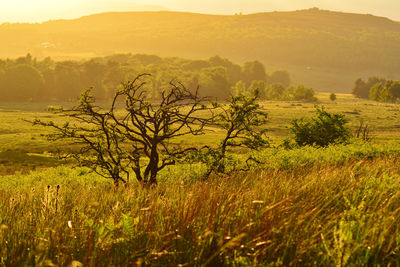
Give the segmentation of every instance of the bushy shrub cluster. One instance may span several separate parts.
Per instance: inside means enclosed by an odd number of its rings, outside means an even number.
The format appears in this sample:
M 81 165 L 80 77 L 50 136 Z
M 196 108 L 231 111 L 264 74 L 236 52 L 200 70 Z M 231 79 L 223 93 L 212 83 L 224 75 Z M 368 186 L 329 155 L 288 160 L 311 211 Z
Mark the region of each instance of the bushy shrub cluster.
M 292 120 L 290 131 L 294 134 L 293 141 L 299 146 L 314 146 L 325 147 L 331 144 L 346 143 L 351 135 L 349 129 L 345 125 L 348 121 L 343 114 L 333 113 L 329 113 L 322 107 L 316 107 L 316 116 L 310 120 L 306 120 L 303 118 Z M 290 141 L 288 139 L 284 141 L 284 146 L 288 147 L 290 145 Z

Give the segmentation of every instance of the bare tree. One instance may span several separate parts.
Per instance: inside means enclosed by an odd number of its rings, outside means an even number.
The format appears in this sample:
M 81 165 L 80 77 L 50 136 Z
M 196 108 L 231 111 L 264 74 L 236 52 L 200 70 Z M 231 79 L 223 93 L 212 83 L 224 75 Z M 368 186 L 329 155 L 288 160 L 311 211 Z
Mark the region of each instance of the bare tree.
M 372 137 L 371 139 L 370 132 L 370 128 L 368 124 L 364 123 L 364 121 L 362 120 L 360 120 L 359 125 L 355 132 L 354 136 L 364 141 L 371 141 Z
M 81 149 L 66 156 L 76 159 L 81 165 L 91 168 L 95 172 L 104 177 L 113 179 L 117 187 L 120 181 L 125 183 L 129 181 L 130 174 L 133 173 L 138 181 L 146 185 L 157 184 L 157 174 L 167 166 L 175 164 L 179 160 L 187 156 L 190 151 L 196 150 L 195 146 L 182 147 L 173 143 L 176 138 L 189 135 L 200 135 L 204 133 L 204 128 L 213 117 L 203 112 L 213 109 L 203 104 L 206 99 L 199 97 L 198 92 L 190 92 L 181 84 L 170 83 L 170 88 L 159 93 L 161 98 L 158 103 L 150 102 L 147 98 L 146 84 L 145 79 L 148 74 L 141 74 L 132 81 L 124 84 L 122 89 L 117 91 L 108 109 L 104 109 L 96 105 L 94 98 L 89 90 L 85 91 L 82 95 L 78 106 L 69 110 L 65 110 L 60 113 L 70 118 L 70 122 L 63 125 L 58 125 L 53 122 L 47 122 L 36 120 L 34 124 L 53 128 L 55 130 L 50 138 L 68 140 L 70 144 L 78 144 Z M 122 103 L 123 109 L 116 108 Z

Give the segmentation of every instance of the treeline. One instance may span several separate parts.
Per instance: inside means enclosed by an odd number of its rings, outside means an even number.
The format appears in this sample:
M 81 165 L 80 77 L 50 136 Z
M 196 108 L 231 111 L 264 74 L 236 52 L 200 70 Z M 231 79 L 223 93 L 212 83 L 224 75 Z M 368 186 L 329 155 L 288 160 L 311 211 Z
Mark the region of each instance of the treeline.
M 353 95 L 360 98 L 368 99 L 376 101 L 385 102 L 394 102 L 400 99 L 400 81 L 391 80 L 387 80 L 383 78 L 375 77 L 370 77 L 365 81 L 361 78 L 356 81 L 353 90 Z
M 275 83 L 268 84 L 263 81 L 253 81 L 248 88 L 243 81 L 239 81 L 231 90 L 233 95 L 240 95 L 238 94 L 248 95 L 256 90 L 260 90 L 260 98 L 267 100 L 284 100 L 288 101 L 293 100 L 312 101 L 316 101 L 315 93 L 313 88 L 306 87 L 303 85 L 292 86 L 292 85 L 285 87 L 285 84 L 279 82 Z M 277 71 L 273 73 L 280 73 L 280 71 Z
M 228 60 L 217 56 L 212 57 L 206 60 L 190 60 L 179 58 L 163 58 L 153 55 L 133 54 L 119 54 L 82 61 L 63 61 L 57 62 L 48 57 L 40 61 L 29 54 L 14 60 L 0 60 L 0 101 L 33 101 L 56 100 L 60 101 L 75 100 L 84 89 L 93 87 L 93 92 L 97 99 L 106 100 L 111 98 L 122 82 L 130 80 L 142 73 L 150 73 L 150 82 L 152 86 L 151 98 L 155 100 L 159 97 L 158 92 L 171 81 L 180 82 L 193 91 L 200 87 L 200 94 L 204 96 L 211 96 L 223 100 L 233 94 L 250 92 L 257 89 L 261 92 L 260 96 L 266 99 L 308 99 L 313 96 L 313 91 L 302 86 L 295 88 L 290 86 L 290 74 L 286 71 L 278 70 L 267 73 L 263 64 L 257 61 L 246 62 L 242 66 L 235 64 Z

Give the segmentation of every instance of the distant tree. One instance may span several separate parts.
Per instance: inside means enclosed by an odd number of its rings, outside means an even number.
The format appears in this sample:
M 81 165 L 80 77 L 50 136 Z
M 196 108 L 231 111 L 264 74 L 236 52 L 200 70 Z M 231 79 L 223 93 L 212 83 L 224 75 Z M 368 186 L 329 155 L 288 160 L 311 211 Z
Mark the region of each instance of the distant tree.
M 41 89 L 40 98 L 43 99 L 48 100 L 57 98 L 57 87 L 54 69 L 43 69 L 41 72 L 43 76 L 44 81 L 44 85 L 42 91 Z
M 214 56 L 209 59 L 209 62 L 214 66 L 221 66 L 225 67 L 227 72 L 229 83 L 232 85 L 236 84 L 241 78 L 241 70 L 242 72 L 241 66 L 238 65 L 233 63 L 227 59 L 219 57 L 220 56 Z
M 290 86 L 286 88 L 285 89 L 282 94 L 281 99 L 284 100 L 294 100 L 294 94 L 295 88 L 294 86 Z
M 282 96 L 285 90 L 284 86 L 280 83 L 275 83 L 268 85 L 265 89 L 265 98 L 269 100 L 278 100 L 282 99 Z
M 380 88 L 379 95 L 379 99 L 378 97 L 377 101 L 386 102 L 394 102 L 396 99 L 393 95 L 388 84 L 386 82 L 384 86 Z
M 381 92 L 384 85 L 382 82 L 378 82 L 380 83 L 376 83 L 369 91 L 369 99 L 376 101 L 379 101 Z
M 156 55 L 137 54 L 136 54 L 132 56 L 133 61 L 134 60 L 136 60 L 139 62 L 143 65 L 146 66 L 152 64 L 157 64 L 162 62 L 162 58 Z
M 210 62 L 205 60 L 191 60 L 183 64 L 182 68 L 183 70 L 192 71 L 198 71 L 204 68 L 207 68 L 211 66 Z
M 108 99 L 112 99 L 115 93 L 115 91 L 124 79 L 124 75 L 121 69 L 121 66 L 119 62 L 112 60 L 108 60 L 106 64 L 106 73 L 105 73 L 103 82 L 105 89 L 105 97 Z
M 31 54 L 29 53 L 24 57 L 20 57 L 15 60 L 15 64 L 19 65 L 23 64 L 28 65 L 33 65 L 34 61 L 34 60 Z
M 257 61 L 253 61 L 251 62 L 245 62 L 242 69 L 242 73 L 243 81 L 245 81 L 247 86 L 250 86 L 251 82 L 255 80 L 260 80 L 265 81 L 267 80 L 267 76 L 264 65 L 261 62 Z
M 82 83 L 82 87 L 85 88 L 93 87 L 93 93 L 96 98 L 100 99 L 104 99 L 106 96 L 106 90 L 103 83 L 105 74 L 106 72 L 106 66 L 100 62 L 93 59 L 86 62 L 82 64 L 83 71 L 81 75 Z
M 204 112 L 208 110 L 203 101 L 207 99 L 199 97 L 198 92 L 191 92 L 181 85 L 170 84 L 170 88 L 162 91 L 159 103 L 151 103 L 146 96 L 147 84 L 145 80 L 146 75 L 139 75 L 136 79 L 125 84 L 115 95 L 111 105 L 107 108 L 99 108 L 89 90 L 84 92 L 78 106 L 70 110 L 63 111 L 62 115 L 69 117 L 71 121 L 63 125 L 57 125 L 53 122 L 44 122 L 37 119 L 34 124 L 52 128 L 55 132 L 50 136 L 54 140 L 60 139 L 73 144 L 81 144 L 81 149 L 68 155 L 84 166 L 90 168 L 95 172 L 104 177 L 113 179 L 116 186 L 121 182 L 128 182 L 132 170 L 138 182 L 146 185 L 157 184 L 158 173 L 167 166 L 173 165 L 178 161 L 186 157 L 190 151 L 196 151 L 196 145 L 190 145 L 186 147 L 174 144 L 175 138 L 191 135 L 199 135 L 204 133 L 204 128 L 213 117 L 204 117 Z M 125 104 L 124 109 L 117 111 L 116 105 L 121 102 Z
M 386 80 L 381 78 L 375 77 L 370 77 L 366 82 L 361 79 L 362 78 L 357 79 L 353 88 L 353 95 L 360 98 L 368 99 L 370 95 L 370 91 L 373 86 L 380 82 L 384 83 L 387 81 Z
M 57 62 L 54 72 L 55 82 L 55 95 L 58 99 L 63 100 L 69 100 L 74 99 L 78 96 L 81 91 L 83 87 L 80 73 L 78 64 L 74 62 L 68 61 L 62 62 Z
M 246 95 L 248 93 L 246 85 L 244 81 L 240 80 L 233 86 L 232 86 L 230 90 L 232 95 L 235 96 L 242 95 Z
M 1 96 L 5 94 L 5 90 L 3 86 L 5 82 L 4 80 L 5 78 L 5 72 L 1 67 L 0 70 L 0 100 L 2 100 L 2 97 Z
M 390 84 L 388 84 L 389 89 L 391 93 L 395 99 L 399 99 L 400 97 L 400 81 L 390 81 Z
M 316 107 L 316 116 L 310 120 L 305 120 L 304 118 L 292 120 L 290 130 L 294 135 L 294 141 L 299 146 L 314 146 L 325 147 L 331 144 L 344 143 L 351 137 L 350 130 L 345 125 L 348 121 L 343 114 L 333 113 L 329 113 L 323 108 Z
M 269 75 L 269 83 L 278 83 L 282 84 L 285 88 L 289 86 L 291 84 L 291 80 L 290 75 L 288 71 L 281 70 L 278 70 L 271 72 L 267 75 Z
M 301 100 L 312 101 L 316 101 L 315 93 L 313 89 L 312 88 L 308 88 L 303 85 L 298 85 L 295 89 L 293 93 L 294 100 Z
M 56 84 L 54 71 L 55 65 L 56 63 L 49 57 L 47 57 L 40 61 L 34 61 L 36 62 L 35 66 L 42 75 L 44 80 L 44 84 L 43 88 L 40 92 L 39 97 L 46 100 L 53 99 L 55 98 Z
M 44 83 L 43 77 L 39 71 L 35 67 L 28 65 L 24 64 L 20 64 L 7 68 L 4 73 L 2 81 L 0 87 L 2 92 L 0 98 L 4 100 L 8 100 L 25 101 L 37 98 L 39 94 L 43 87 Z
M 366 83 L 367 87 L 370 88 L 376 84 L 376 83 L 380 82 L 385 83 L 386 81 L 386 79 L 374 76 L 370 77 L 369 77 Z
M 379 82 L 374 85 L 370 90 L 369 97 L 371 100 L 383 102 L 392 102 L 394 101 L 398 98 L 394 96 L 392 92 L 398 93 L 397 90 L 398 86 L 399 86 L 396 82 L 392 81 L 388 81 L 384 82 Z
M 331 93 L 330 95 L 330 99 L 332 102 L 336 101 L 337 97 L 335 93 Z
M 353 90 L 352 92 L 354 96 L 361 98 L 369 98 L 369 89 L 364 81 L 360 78 L 358 79 L 357 79 L 353 88 Z
M 264 99 L 265 97 L 265 92 L 267 84 L 266 81 L 260 80 L 254 80 L 250 85 L 248 89 L 247 88 L 248 96 L 249 96 L 253 95 L 255 91 L 258 91 L 259 93 L 258 99 Z
M 0 69 L 3 70 L 7 67 L 7 62 L 4 60 L 0 59 Z
M 228 80 L 227 73 L 225 68 L 220 66 L 221 67 L 214 67 L 203 69 L 200 74 L 199 78 L 200 94 L 204 96 L 211 96 L 216 97 L 219 99 L 225 99 L 229 97 L 230 91 L 231 86 Z

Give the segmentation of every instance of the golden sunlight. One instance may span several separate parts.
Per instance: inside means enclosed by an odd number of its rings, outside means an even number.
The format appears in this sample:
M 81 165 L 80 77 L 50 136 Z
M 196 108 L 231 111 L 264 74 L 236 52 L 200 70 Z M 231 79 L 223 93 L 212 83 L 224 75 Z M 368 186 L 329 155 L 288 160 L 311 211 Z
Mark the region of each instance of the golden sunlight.
M 280 0 L 254 0 L 250 1 L 240 0 L 208 0 L 198 1 L 176 0 L 76 0 L 16 0 L 12 1 L 6 0 L 0 0 L 0 23 L 5 22 L 40 22 L 52 19 L 69 19 L 91 14 L 96 13 L 114 11 L 154 11 L 167 10 L 214 14 L 254 13 L 261 12 L 294 10 L 301 9 L 305 9 L 316 6 L 320 8 L 325 9 L 348 12 L 367 13 L 389 17 L 396 20 L 400 20 L 397 10 L 398 0 L 386 0 L 384 5 L 373 0 L 355 0 L 351 1 L 339 0 L 288 0 L 284 1 Z

